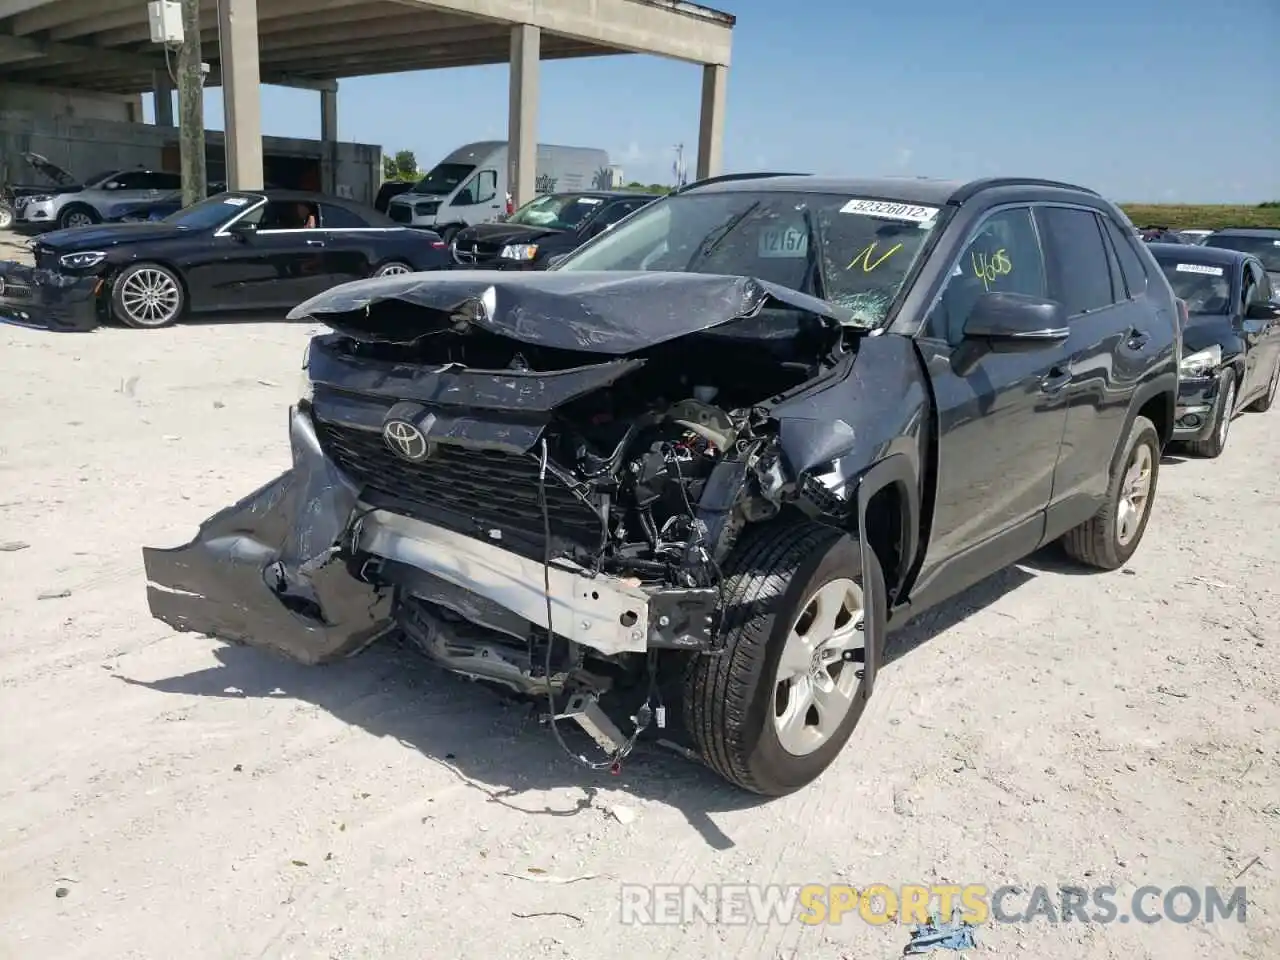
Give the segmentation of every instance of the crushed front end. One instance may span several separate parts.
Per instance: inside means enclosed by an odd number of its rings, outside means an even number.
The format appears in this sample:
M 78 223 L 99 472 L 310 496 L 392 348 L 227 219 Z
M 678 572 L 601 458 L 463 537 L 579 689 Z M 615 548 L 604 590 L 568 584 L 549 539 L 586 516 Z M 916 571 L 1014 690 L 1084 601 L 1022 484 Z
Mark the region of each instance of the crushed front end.
M 839 371 L 844 351 L 841 328 L 812 314 L 817 302 L 779 303 L 758 282 L 723 277 L 610 280 L 592 291 L 554 274 L 529 275 L 495 288 L 492 274 L 460 272 L 447 276 L 396 278 L 347 285 L 297 309 L 335 329 L 308 345 L 308 394 L 291 413 L 294 469 L 206 524 L 193 542 L 175 550 L 144 550 L 152 614 L 177 628 L 263 644 L 310 663 L 347 655 L 394 626 L 448 670 L 531 697 L 549 698 L 559 714 L 574 716 L 615 758 L 630 747 L 594 703 L 607 693 L 631 690 L 637 729 L 664 712 L 656 701 L 660 658 L 716 650 L 722 566 L 744 526 L 777 515 L 786 498 L 816 502 L 822 491 L 790 481 L 768 404 Z

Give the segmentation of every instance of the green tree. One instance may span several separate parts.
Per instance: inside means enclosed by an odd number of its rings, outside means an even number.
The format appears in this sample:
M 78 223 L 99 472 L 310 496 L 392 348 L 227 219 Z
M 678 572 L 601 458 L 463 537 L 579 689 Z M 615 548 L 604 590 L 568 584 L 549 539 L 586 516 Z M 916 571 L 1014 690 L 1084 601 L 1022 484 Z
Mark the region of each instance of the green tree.
M 384 180 L 416 180 L 419 176 L 415 153 L 410 150 L 399 150 L 392 156 L 384 154 L 382 162 Z

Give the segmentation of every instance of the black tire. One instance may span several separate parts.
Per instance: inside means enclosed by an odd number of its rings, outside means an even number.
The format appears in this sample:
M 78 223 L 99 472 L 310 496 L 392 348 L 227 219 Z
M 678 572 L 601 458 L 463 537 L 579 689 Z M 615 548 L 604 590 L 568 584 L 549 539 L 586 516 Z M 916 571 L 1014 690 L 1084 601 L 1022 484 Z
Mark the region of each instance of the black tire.
M 1260 398 L 1249 405 L 1246 409 L 1247 411 L 1261 413 L 1266 412 L 1272 407 L 1280 386 L 1280 357 L 1278 357 L 1274 366 L 1267 392 Z
M 1207 439 L 1186 443 L 1187 449 L 1193 455 L 1200 458 L 1211 459 L 1219 457 L 1225 449 L 1231 421 L 1234 411 L 1228 408 L 1235 406 L 1236 390 L 1236 377 L 1234 371 L 1230 367 L 1221 373 L 1217 389 L 1219 400 L 1214 415 L 1212 429 Z
M 1136 416 L 1125 441 L 1115 474 L 1111 478 L 1105 503 L 1091 519 L 1071 530 L 1062 539 L 1063 548 L 1072 559 L 1099 570 L 1114 570 L 1124 565 L 1136 550 L 1144 535 L 1156 494 L 1161 452 L 1161 442 L 1154 424 L 1146 417 Z M 1126 542 L 1121 542 L 1118 518 L 1123 486 L 1139 446 L 1146 446 L 1150 464 L 1150 478 L 1146 496 L 1136 530 Z
M 697 751 L 712 770 L 734 785 L 760 795 L 782 797 L 816 780 L 838 756 L 857 724 L 866 704 L 864 682 L 859 679 L 846 715 L 828 739 L 814 751 L 801 756 L 784 750 L 774 725 L 777 668 L 789 632 L 818 587 L 847 578 L 863 589 L 864 611 L 867 596 L 864 576 L 874 577 L 878 590 L 883 590 L 881 570 L 862 571 L 860 543 L 840 531 L 808 521 L 749 528 L 725 565 L 723 654 L 694 657 L 684 679 L 684 722 Z M 860 663 L 844 662 L 837 677 L 846 669 L 861 671 Z
M 185 289 L 178 275 L 168 267 L 152 262 L 140 262 L 127 267 L 118 273 L 112 282 L 111 297 L 112 316 L 121 323 L 134 328 L 145 329 L 158 329 L 169 326 L 182 316 L 186 308 Z M 148 273 L 167 279 L 172 286 L 177 303 L 170 308 L 166 298 L 166 310 L 153 318 L 144 316 L 131 304 L 130 297 L 131 282 L 135 280 L 142 281 Z
M 57 220 L 58 229 L 69 229 L 75 226 L 81 226 L 85 224 L 74 224 L 69 221 L 78 215 L 86 216 L 91 224 L 97 224 L 102 220 L 93 208 L 85 204 L 79 203 L 73 203 L 63 208 L 59 213 Z

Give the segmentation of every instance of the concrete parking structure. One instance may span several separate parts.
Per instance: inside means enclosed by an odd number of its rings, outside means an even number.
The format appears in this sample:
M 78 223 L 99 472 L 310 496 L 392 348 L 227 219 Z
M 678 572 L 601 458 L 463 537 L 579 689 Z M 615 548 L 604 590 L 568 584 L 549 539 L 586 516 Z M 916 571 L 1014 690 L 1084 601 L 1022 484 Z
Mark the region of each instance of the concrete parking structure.
M 207 85 L 223 86 L 227 134 L 228 173 L 233 189 L 263 186 L 259 83 L 313 88 L 321 93 L 322 140 L 337 140 L 337 81 L 344 77 L 507 62 L 511 63 L 510 122 L 512 182 L 517 203 L 533 197 L 540 60 L 645 52 L 699 64 L 703 67 L 697 175 L 706 176 L 720 172 L 726 87 L 734 17 L 681 0 L 435 0 L 201 0 L 202 50 L 211 67 Z M 163 51 L 150 43 L 146 4 L 140 0 L 0 0 L 0 71 L 12 82 L 123 93 L 157 92 L 157 123 L 171 126 L 171 74 Z

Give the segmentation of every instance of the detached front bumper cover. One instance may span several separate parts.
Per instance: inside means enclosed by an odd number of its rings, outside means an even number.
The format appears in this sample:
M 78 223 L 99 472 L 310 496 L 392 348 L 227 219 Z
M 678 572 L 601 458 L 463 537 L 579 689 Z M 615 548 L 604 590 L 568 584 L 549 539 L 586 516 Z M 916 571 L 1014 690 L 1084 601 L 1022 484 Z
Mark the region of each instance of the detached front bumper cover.
M 103 281 L 98 276 L 74 277 L 12 261 L 0 261 L 0 321 L 26 326 L 66 332 L 88 332 L 98 327 L 98 293 Z

